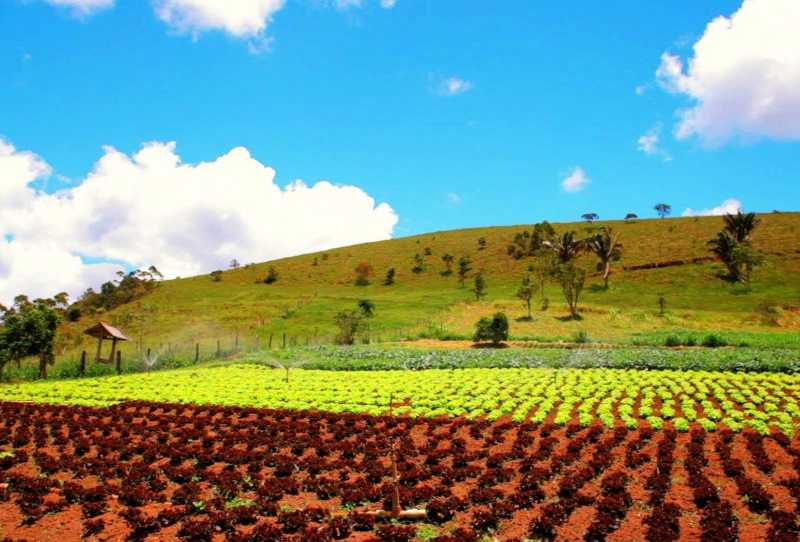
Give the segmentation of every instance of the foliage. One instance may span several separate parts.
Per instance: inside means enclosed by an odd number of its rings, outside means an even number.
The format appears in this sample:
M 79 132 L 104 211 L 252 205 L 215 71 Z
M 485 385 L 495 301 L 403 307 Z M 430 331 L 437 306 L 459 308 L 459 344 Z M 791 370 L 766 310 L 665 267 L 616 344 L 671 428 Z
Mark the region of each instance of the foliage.
M 25 357 L 36 356 L 40 359 L 39 372 L 40 377 L 46 377 L 47 365 L 54 363 L 54 343 L 57 329 L 60 319 L 59 315 L 52 302 L 41 300 L 30 302 L 23 296 L 19 296 L 12 308 L 7 308 L 0 314 L 3 326 L 0 330 L 0 378 L 6 363 L 11 360 L 18 362 Z
M 584 270 L 572 264 L 563 264 L 558 268 L 557 277 L 560 285 L 572 319 L 579 319 L 578 306 L 579 299 L 585 283 L 586 275 Z
M 416 274 L 421 274 L 424 270 L 424 260 L 423 256 L 418 253 L 414 257 L 414 264 L 412 268 L 412 272 Z
M 394 267 L 390 267 L 387 271 L 383 283 L 383 285 L 388 286 L 393 285 L 395 282 L 395 278 L 396 272 Z
M 478 250 L 483 250 L 485 249 L 487 245 L 487 241 L 485 237 L 479 237 L 478 240 Z
M 627 213 L 624 218 L 625 222 L 632 221 L 638 218 L 638 215 L 635 213 Z
M 471 259 L 467 256 L 463 256 L 459 258 L 458 267 L 458 273 L 459 283 L 462 288 L 467 276 L 472 269 L 471 266 Z
M 728 214 L 724 215 L 725 228 L 716 234 L 718 235 L 707 243 L 710 249 L 723 263 L 726 267 L 728 272 L 727 278 L 736 282 L 741 282 L 749 285 L 753 269 L 763 262 L 763 256 L 752 247 L 751 240 L 752 233 L 760 222 L 754 213 L 743 214 L 740 209 L 736 214 Z
M 120 271 L 116 273 L 117 279 L 113 281 L 108 281 L 102 284 L 99 293 L 91 288 L 87 289 L 74 305 L 84 314 L 100 310 L 107 311 L 135 300 L 153 291 L 164 277 L 155 266 L 150 266 L 147 270 L 136 270 L 126 273 Z M 211 274 L 212 280 L 219 281 L 213 277 L 215 272 Z M 219 273 L 221 279 L 221 271 Z
M 445 268 L 441 273 L 442 276 L 448 276 L 452 274 L 452 265 L 454 258 L 452 254 L 446 253 L 441 256 L 441 258 L 445 266 Z
M 532 320 L 531 306 L 534 293 L 534 286 L 532 285 L 530 275 L 526 274 L 522 278 L 520 286 L 515 294 L 523 303 L 526 308 L 526 318 L 528 321 Z
M 584 221 L 589 222 L 593 222 L 599 219 L 599 215 L 596 213 L 591 212 L 593 213 L 586 213 L 581 215 L 581 217 Z
M 484 278 L 482 273 L 477 273 L 474 278 L 474 283 L 472 291 L 474 293 L 476 301 L 480 301 L 486 294 L 486 282 Z
M 604 227 L 600 233 L 587 240 L 587 248 L 599 258 L 598 269 L 602 274 L 605 289 L 608 289 L 608 281 L 611 270 L 611 263 L 617 261 L 621 258 L 623 247 L 619 240 L 620 234 L 614 234 L 610 228 Z
M 544 247 L 544 241 L 552 238 L 556 236 L 555 230 L 549 222 L 544 221 L 534 225 L 531 232 L 526 231 L 516 233 L 511 244 L 507 246 L 507 253 L 515 259 L 519 260 L 528 257 L 541 253 Z
M 214 282 L 220 282 L 222 278 L 223 273 L 222 270 L 213 270 L 209 275 L 210 279 Z
M 272 284 L 278 281 L 279 275 L 275 267 L 271 266 L 268 269 L 267 274 L 264 280 L 264 284 Z
M 658 214 L 662 218 L 664 218 L 670 214 L 671 214 L 671 205 L 664 203 L 657 203 L 654 207 L 654 209 Z
M 586 241 L 577 239 L 575 231 L 566 231 L 563 235 L 554 237 L 543 242 L 543 246 L 547 247 L 552 251 L 555 258 L 560 264 L 568 264 L 586 250 L 587 246 Z
M 504 313 L 498 312 L 492 318 L 482 317 L 477 323 L 473 340 L 477 343 L 485 341 L 491 341 L 494 345 L 498 345 L 502 342 L 508 340 L 509 325 L 507 317 Z

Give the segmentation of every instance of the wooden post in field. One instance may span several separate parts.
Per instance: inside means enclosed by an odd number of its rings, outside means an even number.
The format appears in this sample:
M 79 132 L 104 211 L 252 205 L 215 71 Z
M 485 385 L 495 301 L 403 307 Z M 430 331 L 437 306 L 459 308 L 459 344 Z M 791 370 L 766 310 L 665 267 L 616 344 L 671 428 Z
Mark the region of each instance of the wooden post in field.
M 151 349 L 149 346 L 147 349 L 147 358 L 149 359 L 151 356 Z
M 121 358 L 122 360 L 121 351 L 118 350 L 116 353 L 116 371 L 118 375 L 120 375 L 122 371 Z
M 196 343 L 195 346 L 195 363 L 199 362 L 200 347 L 199 343 Z
M 268 349 L 271 350 L 272 350 L 273 335 L 274 334 L 270 333 L 268 344 Z
M 81 377 L 85 376 L 86 364 L 86 351 L 84 350 L 81 354 L 79 369 L 79 374 Z
M 282 348 L 286 349 L 286 334 L 284 331 L 283 336 Z
M 238 327 L 235 332 L 234 349 L 235 352 L 238 352 L 239 338 L 239 336 Z
M 217 339 L 217 343 L 216 356 L 217 358 L 221 357 L 221 352 L 220 343 L 219 339 Z

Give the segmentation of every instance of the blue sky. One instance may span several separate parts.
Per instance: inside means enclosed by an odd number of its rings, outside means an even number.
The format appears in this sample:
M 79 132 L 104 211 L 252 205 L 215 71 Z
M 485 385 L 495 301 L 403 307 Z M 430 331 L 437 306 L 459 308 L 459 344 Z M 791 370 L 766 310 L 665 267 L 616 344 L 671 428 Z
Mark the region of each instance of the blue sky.
M 30 185 L 51 192 L 81 184 L 109 146 L 130 157 L 147 141 L 174 142 L 183 164 L 212 161 L 241 145 L 256 161 L 277 171 L 276 183 L 282 186 L 298 179 L 353 185 L 397 213 L 392 236 L 468 226 L 574 220 L 588 210 L 613 219 L 631 211 L 651 217 L 654 202 L 669 202 L 677 215 L 688 209 L 711 209 L 734 197 L 748 210 L 797 209 L 800 198 L 800 114 L 784 88 L 777 88 L 774 117 L 721 126 L 719 107 L 696 88 L 723 88 L 734 118 L 755 90 L 727 84 L 732 78 L 689 73 L 688 62 L 694 55 L 736 73 L 738 58 L 719 58 L 693 50 L 712 20 L 744 10 L 743 1 L 481 2 L 458 0 L 399 0 L 390 9 L 376 1 L 273 0 L 271 17 L 259 31 L 239 36 L 223 25 L 174 24 L 157 17 L 157 4 L 187 0 L 99 0 L 112 4 L 85 14 L 74 9 L 88 0 L 61 0 L 74 8 L 53 6 L 60 0 L 6 0 L 0 3 L 0 136 L 18 152 L 33 152 L 51 168 Z M 679 110 L 708 102 L 700 128 L 678 138 L 674 132 L 683 122 Z M 579 167 L 590 181 L 580 191 L 566 192 L 561 182 Z M 684 62 L 683 72 L 656 76 L 665 52 Z M 789 0 L 749 0 L 763 9 L 786 10 Z M 657 132 L 645 153 L 638 139 Z M 759 53 L 757 39 L 741 57 Z M 201 6 L 214 0 L 188 0 Z

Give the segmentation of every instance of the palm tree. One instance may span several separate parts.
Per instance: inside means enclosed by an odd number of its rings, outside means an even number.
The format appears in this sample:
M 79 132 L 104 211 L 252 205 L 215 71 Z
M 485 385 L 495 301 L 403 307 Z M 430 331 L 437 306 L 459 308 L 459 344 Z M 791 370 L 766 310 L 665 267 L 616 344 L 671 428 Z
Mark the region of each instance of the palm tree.
M 569 231 L 560 236 L 555 236 L 549 240 L 543 242 L 542 244 L 553 252 L 558 262 L 565 264 L 570 262 L 586 249 L 586 240 L 575 239 L 575 231 Z
M 739 270 L 736 264 L 735 252 L 738 245 L 737 241 L 726 231 L 719 231 L 716 237 L 708 242 L 711 252 L 715 254 L 725 265 L 728 269 L 730 278 L 737 281 L 739 277 Z
M 733 238 L 736 242 L 741 243 L 749 241 L 751 234 L 760 222 L 754 213 L 743 213 L 739 209 L 736 214 L 726 214 L 724 217 L 725 225 L 725 229 Z
M 594 236 L 587 241 L 588 249 L 596 255 L 599 259 L 598 268 L 602 270 L 605 289 L 608 289 L 608 281 L 611 270 L 611 263 L 620 259 L 623 247 L 619 240 L 620 235 L 612 233 L 610 228 L 604 227 L 600 233 Z

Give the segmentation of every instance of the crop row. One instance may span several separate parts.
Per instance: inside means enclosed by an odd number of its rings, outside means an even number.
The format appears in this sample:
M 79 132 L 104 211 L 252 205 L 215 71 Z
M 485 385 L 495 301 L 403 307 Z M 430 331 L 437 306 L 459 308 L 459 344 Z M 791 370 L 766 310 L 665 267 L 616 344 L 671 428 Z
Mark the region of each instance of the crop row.
M 444 415 L 491 419 L 509 418 L 515 421 L 552 422 L 562 426 L 575 419 L 584 426 L 598 420 L 608 427 L 621 423 L 632 429 L 646 423 L 658 430 L 667 424 L 684 433 L 697 424 L 710 432 L 723 426 L 737 432 L 747 426 L 765 435 L 774 429 L 791 436 L 800 418 L 800 376 L 772 373 L 725 373 L 694 371 L 649 371 L 602 369 L 480 369 L 409 371 L 338 372 L 307 370 L 280 371 L 253 365 L 233 365 L 221 367 L 70 381 L 28 383 L 0 388 L 0 400 L 79 404 L 100 406 L 128 400 L 232 405 L 377 414 L 387 413 L 390 402 L 401 403 L 394 413 L 428 417 Z
M 370 346 L 342 347 L 322 345 L 323 346 L 299 347 L 276 353 L 287 359 L 301 359 L 306 361 L 305 368 L 327 370 L 409 370 L 475 368 L 599 368 L 698 371 L 769 372 L 800 373 L 800 358 L 796 349 L 737 348 L 702 349 L 698 348 L 680 349 L 652 348 L 571 348 L 485 349 L 424 349 L 405 347 L 378 347 Z M 247 354 L 246 359 L 256 362 L 262 361 L 277 352 Z
M 713 435 L 695 427 L 690 434 L 618 427 L 499 422 L 484 420 L 419 418 L 147 403 L 139 402 L 101 408 L 0 403 L 0 523 L 7 538 L 32 540 L 100 535 L 133 540 L 154 536 L 159 539 L 209 540 L 222 532 L 226 540 L 323 541 L 350 539 L 405 542 L 416 536 L 443 542 L 476 540 L 488 533 L 507 542 L 526 538 L 578 540 L 639 539 L 661 542 L 686 538 L 707 540 L 738 539 L 780 541 L 797 539 L 800 496 L 800 446 L 779 433 L 766 437 L 749 430 L 737 435 L 726 428 Z M 372 512 L 389 507 L 393 490 L 391 449 L 395 448 L 401 505 L 424 507 L 428 515 L 423 527 L 379 522 Z M 54 533 L 50 516 L 69 515 L 79 511 L 79 532 Z

